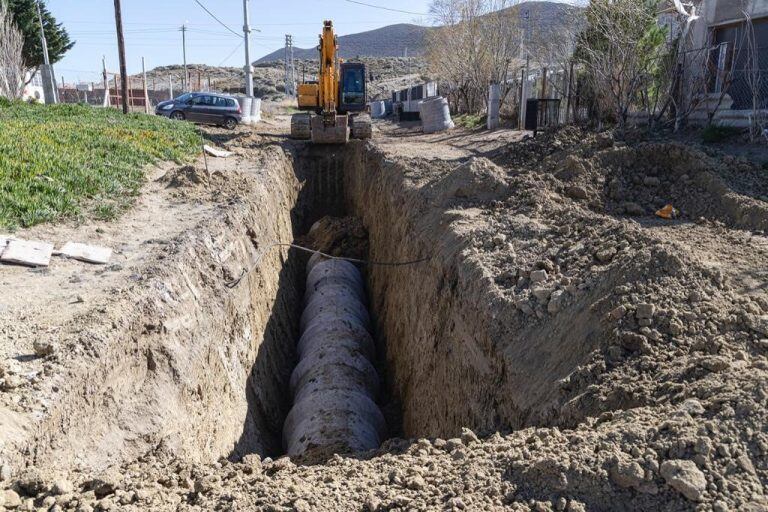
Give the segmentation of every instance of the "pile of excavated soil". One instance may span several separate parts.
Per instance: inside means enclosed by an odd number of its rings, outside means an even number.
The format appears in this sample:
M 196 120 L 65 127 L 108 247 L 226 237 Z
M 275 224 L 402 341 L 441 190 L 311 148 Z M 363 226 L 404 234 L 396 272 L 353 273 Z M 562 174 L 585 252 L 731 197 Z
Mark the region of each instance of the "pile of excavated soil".
M 372 267 L 369 282 L 380 343 L 386 340 L 387 390 L 402 406 L 404 439 L 390 439 L 378 450 L 352 455 L 336 455 L 323 465 L 241 453 L 214 463 L 194 460 L 164 442 L 101 473 L 91 470 L 59 476 L 46 468 L 6 476 L 0 502 L 66 510 L 371 510 L 532 510 L 536 511 L 637 510 L 768 511 L 768 314 L 766 204 L 760 196 L 768 181 L 753 167 L 743 173 L 724 160 L 678 144 L 622 144 L 605 134 L 593 135 L 570 129 L 494 150 L 493 160 L 468 156 L 440 160 L 422 140 L 416 157 L 400 157 L 390 148 L 351 143 L 346 156 L 346 191 L 351 204 L 349 214 L 360 218 L 368 234 L 368 258 L 377 261 L 422 261 L 414 265 Z M 338 220 L 324 219 L 317 228 L 317 247 L 336 250 Z M 659 219 L 654 210 L 671 203 L 680 211 L 677 219 Z M 415 154 L 403 140 L 403 154 Z M 255 141 L 247 151 L 260 152 Z
M 313 224 L 307 234 L 303 237 L 299 238 L 298 242 L 314 250 L 334 256 L 358 259 L 364 259 L 368 252 L 368 235 L 364 225 L 358 217 L 339 217 L 325 216 Z

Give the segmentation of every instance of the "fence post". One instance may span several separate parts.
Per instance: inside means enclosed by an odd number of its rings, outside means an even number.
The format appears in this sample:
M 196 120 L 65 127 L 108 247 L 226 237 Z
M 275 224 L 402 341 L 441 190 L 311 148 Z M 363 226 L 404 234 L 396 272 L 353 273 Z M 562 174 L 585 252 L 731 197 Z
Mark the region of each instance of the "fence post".
M 105 55 L 102 59 L 103 75 L 104 93 L 104 97 L 102 106 L 107 108 L 110 104 L 110 93 L 108 75 L 105 60 Z
M 148 114 L 150 113 L 149 96 L 148 98 L 147 82 L 145 64 L 145 60 L 142 56 L 142 77 L 143 89 L 145 109 L 145 113 Z
M 499 84 L 495 82 L 491 82 L 489 86 L 488 112 L 487 119 L 487 130 L 493 130 L 499 127 L 500 95 L 500 88 Z
M 571 60 L 569 67 L 568 76 L 567 87 L 566 110 L 565 123 L 568 124 L 570 119 L 571 111 L 571 101 L 573 82 L 573 74 L 574 62 Z

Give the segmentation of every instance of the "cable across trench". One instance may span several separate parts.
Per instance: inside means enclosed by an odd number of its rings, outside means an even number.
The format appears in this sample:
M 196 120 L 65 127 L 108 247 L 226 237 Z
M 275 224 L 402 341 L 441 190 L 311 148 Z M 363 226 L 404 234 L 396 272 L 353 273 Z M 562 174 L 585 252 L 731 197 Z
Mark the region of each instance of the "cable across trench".
M 369 332 L 370 320 L 366 306 L 362 274 L 351 262 L 337 259 L 325 259 L 319 254 L 314 254 L 308 262 L 305 305 L 300 321 L 301 336 L 297 346 L 299 361 L 289 381 L 294 404 L 284 423 L 283 438 L 288 456 L 300 455 L 315 449 L 348 452 L 364 451 L 378 447 L 386 434 L 385 420 L 375 401 L 379 391 L 379 378 L 372 362 L 375 352 L 374 342 Z

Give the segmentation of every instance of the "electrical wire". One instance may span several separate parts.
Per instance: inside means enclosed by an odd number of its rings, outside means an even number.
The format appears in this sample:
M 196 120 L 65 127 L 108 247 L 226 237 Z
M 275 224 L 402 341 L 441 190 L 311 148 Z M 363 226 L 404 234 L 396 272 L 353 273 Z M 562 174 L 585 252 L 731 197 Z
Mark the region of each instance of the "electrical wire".
M 397 9 L 371 4 L 355 0 L 344 0 L 347 2 L 360 5 L 387 11 L 396 12 L 415 15 L 424 16 L 433 16 L 432 14 L 422 13 L 415 12 Z
M 245 275 L 252 271 L 260 264 L 261 260 L 272 248 L 279 247 L 288 247 L 314 254 L 318 254 L 328 259 L 348 261 L 354 263 L 376 266 L 405 266 L 425 262 L 430 260 L 432 256 L 409 261 L 395 262 L 381 262 L 352 258 L 335 256 L 295 244 L 289 243 L 272 243 L 264 249 L 264 251 L 255 258 L 252 265 L 248 268 L 244 268 L 238 277 L 224 284 L 229 288 L 233 288 L 239 284 Z
M 239 49 L 243 46 L 244 42 L 241 41 L 234 49 L 230 54 L 219 63 L 217 67 L 222 67 Z
M 194 0 L 198 5 L 216 21 L 222 26 L 232 33 L 237 37 L 241 37 L 241 35 L 232 29 L 217 17 L 209 10 L 198 0 Z

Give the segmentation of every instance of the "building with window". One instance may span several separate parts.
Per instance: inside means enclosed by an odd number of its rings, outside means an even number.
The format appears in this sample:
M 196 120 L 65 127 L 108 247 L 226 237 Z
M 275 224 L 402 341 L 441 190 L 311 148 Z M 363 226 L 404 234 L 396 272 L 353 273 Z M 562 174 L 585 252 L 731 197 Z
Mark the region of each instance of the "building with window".
M 768 112 L 768 0 L 698 0 L 688 1 L 682 0 L 689 12 L 693 6 L 697 17 L 687 28 L 686 46 L 682 64 L 685 75 L 685 87 L 690 98 L 697 105 L 691 120 L 706 121 L 711 118 L 719 123 L 737 126 L 748 126 L 755 115 L 767 116 Z M 686 30 L 683 25 L 678 30 Z
M 22 100 L 27 101 L 44 102 L 44 93 L 42 85 L 42 78 L 40 72 L 35 73 L 31 80 L 29 81 L 32 72 L 27 72 L 25 80 L 29 82 L 25 87 L 22 93 Z

